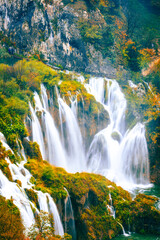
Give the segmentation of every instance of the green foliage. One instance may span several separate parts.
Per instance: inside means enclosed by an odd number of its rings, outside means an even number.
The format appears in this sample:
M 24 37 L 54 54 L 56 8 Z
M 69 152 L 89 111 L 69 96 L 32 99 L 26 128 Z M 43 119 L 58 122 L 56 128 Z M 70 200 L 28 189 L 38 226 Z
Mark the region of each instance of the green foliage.
M 77 229 L 79 236 L 83 239 L 109 239 L 121 232 L 121 228 L 117 221 L 121 223 L 124 227 L 128 228 L 128 222 L 129 220 L 134 231 L 142 232 L 144 228 L 144 233 L 148 232 L 147 227 L 150 224 L 149 230 L 152 228 L 152 232 L 156 231 L 160 216 L 159 212 L 154 206 L 157 200 L 156 198 L 149 197 L 141 195 L 133 201 L 132 200 L 129 193 L 108 180 L 104 177 L 96 174 L 83 173 L 69 174 L 61 168 L 55 168 L 45 161 L 41 161 L 40 165 L 38 161 L 31 159 L 25 165 L 36 179 L 36 188 L 44 191 L 50 193 L 53 198 L 57 200 L 64 199 L 66 196 L 66 192 L 63 187 L 67 188 L 71 198 L 75 215 L 75 221 L 78 222 Z M 113 207 L 116 209 L 116 220 L 111 216 L 107 207 L 110 203 L 109 193 L 111 194 Z M 155 222 L 155 228 L 153 228 L 151 221 Z M 146 215 L 149 210 L 149 216 Z M 134 223 L 138 220 L 138 224 Z
M 29 237 L 34 240 L 39 239 L 44 239 L 48 240 L 52 238 L 50 237 L 54 237 L 54 229 L 53 224 L 54 226 L 53 220 L 53 216 L 48 214 L 48 213 L 41 211 L 40 212 L 36 217 L 36 221 L 35 224 L 32 225 L 28 234 Z
M 30 201 L 34 202 L 35 206 L 39 209 L 40 209 L 38 201 L 38 197 L 36 193 L 34 193 L 36 192 L 31 189 L 25 189 L 25 191 L 27 195 L 30 200 Z
M 1 48 L 0 46 L 0 59 L 3 59 L 11 57 L 10 56 L 8 52 L 7 52 L 5 48 Z
M 136 231 L 143 234 L 144 233 L 153 233 L 157 234 L 158 228 L 159 228 L 160 216 L 159 212 L 154 206 L 156 202 L 159 200 L 155 197 L 149 196 L 147 196 L 143 194 L 139 194 L 131 204 L 131 218 L 132 224 L 133 224 Z M 153 227 L 154 225 L 154 229 Z
M 3 148 L 1 141 L 0 144 L 0 168 L 5 176 L 11 181 L 12 181 L 12 178 L 11 173 L 9 168 L 9 164 L 7 162 L 5 158 L 7 157 L 11 158 L 10 157 L 9 151 L 6 151 L 4 147 Z

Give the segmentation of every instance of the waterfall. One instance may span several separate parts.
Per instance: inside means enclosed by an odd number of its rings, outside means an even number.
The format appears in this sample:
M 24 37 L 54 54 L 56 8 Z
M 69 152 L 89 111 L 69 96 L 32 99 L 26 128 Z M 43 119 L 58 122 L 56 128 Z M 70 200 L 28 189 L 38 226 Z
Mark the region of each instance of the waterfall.
M 99 173 L 105 176 L 112 181 L 114 181 L 118 184 L 129 190 L 141 184 L 149 184 L 149 166 L 147 145 L 145 137 L 145 128 L 143 124 L 138 123 L 133 129 L 126 131 L 125 128 L 125 113 L 127 104 L 124 95 L 121 90 L 117 82 L 114 80 L 98 78 L 94 78 L 92 77 L 89 82 L 86 86 L 87 90 L 94 95 L 97 100 L 103 104 L 105 108 L 108 112 L 110 117 L 110 123 L 107 127 L 96 134 L 91 144 L 87 155 L 88 163 L 88 170 L 92 172 Z M 106 90 L 108 95 L 108 101 L 105 100 Z M 106 80 L 107 89 L 104 88 Z
M 55 125 L 54 120 L 49 112 L 48 99 L 46 91 L 43 85 L 41 86 L 42 96 L 42 104 L 39 96 L 35 91 L 34 95 L 35 105 L 35 111 L 32 107 L 30 103 L 30 108 L 32 116 L 32 123 L 33 141 L 35 141 L 39 144 L 42 155 L 45 160 L 44 156 L 47 156 L 46 157 L 50 163 L 55 165 L 58 166 L 66 168 L 65 152 L 62 146 L 62 145 L 58 131 Z M 44 143 L 44 138 L 42 132 L 42 128 L 36 115 L 36 111 L 40 111 L 42 120 L 44 134 L 46 139 L 47 150 Z
M 125 113 L 127 105 L 125 97 L 118 83 L 114 80 L 103 78 L 90 77 L 88 84 L 84 83 L 84 77 L 78 77 L 78 81 L 82 81 L 88 92 L 94 96 L 96 100 L 102 104 L 108 113 L 110 118 L 110 124 L 96 134 L 93 139 L 86 155 L 84 151 L 84 145 L 77 117 L 78 106 L 76 96 L 70 96 L 70 105 L 68 105 L 58 92 L 56 87 L 57 96 L 57 100 L 59 108 L 59 113 L 60 131 L 54 123 L 54 117 L 51 113 L 51 108 L 48 103 L 52 101 L 52 99 L 48 97 L 45 86 L 41 84 L 41 97 L 36 93 L 34 94 L 35 104 L 35 111 L 30 104 L 30 108 L 32 116 L 32 128 L 33 140 L 39 144 L 42 154 L 51 164 L 65 168 L 69 172 L 77 172 L 87 171 L 101 174 L 125 188 L 129 190 L 129 189 L 141 184 L 145 185 L 149 183 L 149 167 L 147 146 L 145 136 L 145 128 L 143 124 L 139 123 L 132 129 L 126 131 L 125 120 Z M 41 112 L 41 120 L 40 123 L 36 115 L 37 110 Z
M 143 124 L 139 123 L 137 123 L 134 128 L 127 132 L 121 144 L 121 153 L 120 153 L 122 165 L 121 166 L 121 171 L 125 177 L 130 182 L 135 182 L 138 184 L 149 184 L 149 165 L 148 156 L 147 143 L 145 137 L 145 128 Z
M 23 166 L 25 161 L 23 161 L 17 165 L 10 162 L 9 158 L 4 159 L 6 160 L 6 161 L 9 165 L 9 169 L 10 169 L 13 180 L 14 181 L 19 180 L 21 183 L 21 187 L 16 184 L 18 183 L 9 181 L 0 169 L 0 195 L 4 196 L 7 199 L 13 198 L 13 203 L 17 206 L 20 212 L 23 223 L 27 231 L 30 226 L 35 223 L 35 221 L 33 211 L 33 209 L 37 215 L 40 212 L 28 198 L 24 190 L 25 188 L 27 189 L 31 189 L 33 185 L 33 184 L 30 183 L 30 179 L 32 176 L 28 170 Z M 56 205 L 51 197 L 48 193 L 42 193 L 41 191 L 37 191 L 32 189 L 38 196 L 38 203 L 39 201 L 40 210 L 50 213 L 53 215 L 54 222 L 55 234 L 58 235 L 62 236 L 64 235 L 64 231 Z M 10 150 L 10 148 L 5 141 L 5 140 L 4 136 L 0 133 L 0 139 L 3 145 L 6 149 L 6 150 Z M 14 152 L 11 149 L 12 153 Z
M 114 208 L 112 204 L 112 198 L 110 192 L 109 195 L 109 204 L 107 206 L 110 217 L 111 215 L 115 220 L 115 212 Z
M 29 102 L 30 112 L 31 110 L 32 124 L 32 138 L 33 142 L 37 142 L 39 145 L 40 149 L 43 159 L 45 159 L 45 151 L 44 142 L 42 130 L 38 119 L 36 115 L 36 113 L 30 103 Z
M 49 213 L 53 215 L 54 224 L 55 234 L 58 235 L 63 236 L 64 234 L 63 226 L 62 225 L 58 211 L 57 207 L 56 206 L 56 205 L 51 197 L 48 193 L 43 193 L 40 191 L 38 191 L 38 200 L 40 208 L 40 210 L 41 210 L 45 212 Z
M 16 183 L 12 182 L 10 182 L 2 172 L 0 169 L 0 195 L 1 195 L 7 199 L 13 198 L 13 203 L 17 206 L 19 210 L 25 227 L 28 228 L 35 222 L 34 217 L 31 206 L 33 207 L 32 203 L 29 201 L 23 189 L 18 187 Z
M 66 168 L 66 163 L 65 152 L 62 145 L 58 131 L 56 127 L 53 119 L 51 115 L 47 110 L 43 115 L 43 121 L 45 125 L 45 134 L 47 142 L 48 148 L 48 159 L 50 163 L 56 166 L 57 166 L 61 167 Z
M 7 30 L 8 29 L 8 25 L 10 21 L 10 20 L 8 16 L 7 3 L 7 1 L 5 0 L 6 7 L 5 8 L 5 13 L 6 11 L 4 22 L 4 29 Z
M 74 214 L 71 201 L 70 196 L 66 188 L 65 189 L 67 193 L 67 196 L 65 200 L 65 233 L 67 233 L 71 235 L 72 236 L 72 240 L 76 240 L 77 239 L 76 235 L 76 231 L 74 218 Z
M 79 171 L 80 172 L 84 170 L 85 170 L 85 159 L 83 146 L 81 133 L 75 116 L 70 107 L 64 102 L 62 98 L 59 97 L 58 100 L 59 105 L 59 109 L 61 116 L 63 116 L 65 120 L 66 126 L 65 136 L 67 144 L 66 147 L 67 148 L 68 160 L 69 161 L 67 165 L 69 171 L 71 172 L 75 172 Z
M 126 233 L 124 228 L 122 224 L 121 223 L 117 221 L 117 223 L 121 226 L 123 234 L 123 235 L 127 237 L 131 235 Z

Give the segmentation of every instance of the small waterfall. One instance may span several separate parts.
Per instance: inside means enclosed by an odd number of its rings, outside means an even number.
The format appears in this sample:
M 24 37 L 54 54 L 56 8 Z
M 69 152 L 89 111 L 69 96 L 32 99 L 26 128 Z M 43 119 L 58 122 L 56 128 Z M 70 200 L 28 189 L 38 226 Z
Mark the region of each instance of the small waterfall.
M 0 169 L 0 195 L 1 195 L 7 199 L 13 198 L 13 203 L 17 206 L 19 210 L 25 227 L 28 228 L 35 222 L 34 217 L 31 206 L 34 207 L 33 205 L 28 199 L 23 189 L 18 187 L 16 183 L 12 182 L 9 181 L 2 172 Z
M 74 214 L 71 201 L 70 196 L 67 190 L 68 189 L 65 189 L 67 193 L 67 196 L 65 200 L 65 233 L 67 233 L 71 235 L 72 236 L 72 240 L 76 240 L 77 239 L 76 235 L 76 231 L 74 218 Z
M 91 77 L 89 80 L 89 84 L 85 84 L 85 86 L 88 92 L 93 95 L 98 102 L 103 103 L 105 102 L 105 96 L 104 91 L 105 79 L 103 78 L 97 78 Z
M 18 165 L 12 164 L 8 158 L 6 158 L 6 162 L 10 165 L 9 166 L 13 180 L 18 180 L 20 181 L 22 186 L 18 186 L 16 182 L 10 182 L 2 172 L 0 169 L 0 195 L 4 196 L 7 199 L 13 198 L 13 203 L 17 206 L 20 212 L 26 231 L 33 223 L 34 225 L 35 221 L 33 211 L 33 209 L 37 215 L 40 212 L 28 198 L 24 190 L 25 188 L 30 189 L 32 188 L 32 184 L 29 182 L 31 177 L 31 175 L 27 169 L 26 170 L 24 166 L 24 161 L 23 161 L 19 164 Z M 51 197 L 48 193 L 43 193 L 40 191 L 33 190 L 38 196 L 38 200 L 40 208 L 40 210 L 53 214 L 54 222 L 55 234 L 63 236 L 64 235 L 64 231 L 56 205 Z M 0 135 L 1 141 L 3 145 L 7 150 L 10 149 L 8 145 L 4 141 L 5 139 L 1 133 Z
M 59 109 L 61 116 L 63 116 L 65 120 L 66 126 L 65 136 L 67 144 L 67 149 L 68 157 L 69 161 L 67 165 L 68 170 L 72 172 L 76 172 L 78 171 L 80 172 L 84 170 L 85 168 L 85 159 L 83 146 L 81 132 L 74 114 L 73 113 L 70 107 L 64 102 L 62 98 L 59 97 L 58 100 L 59 105 Z
M 40 208 L 40 210 L 45 211 L 43 212 L 51 213 L 53 216 L 54 222 L 55 234 L 58 235 L 63 236 L 64 234 L 63 226 L 62 225 L 58 211 L 57 207 L 56 206 L 56 205 L 51 197 L 48 193 L 43 193 L 40 191 L 38 191 L 38 200 Z
M 125 121 L 126 101 L 124 96 L 118 84 L 115 80 L 96 78 L 90 78 L 87 88 L 95 97 L 99 101 L 103 104 L 105 108 L 108 112 L 110 117 L 110 123 L 107 128 L 102 130 L 96 134 L 90 146 L 87 157 L 88 157 L 88 171 L 99 173 L 105 176 L 112 181 L 113 181 L 127 189 L 130 189 L 140 184 L 149 184 L 149 169 L 148 156 L 147 145 L 145 137 L 145 129 L 143 124 L 138 123 L 132 130 L 125 132 Z M 105 103 L 105 90 L 108 94 L 108 99 L 107 103 Z M 104 81 L 107 81 L 107 90 L 104 89 Z
M 126 233 L 124 228 L 122 224 L 121 223 L 117 221 L 117 223 L 121 226 L 123 234 L 123 235 L 127 237 L 128 236 L 129 236 L 131 235 Z
M 35 112 L 31 106 L 30 107 L 32 115 L 32 121 L 33 141 L 35 141 L 40 145 L 41 153 L 46 152 L 46 157 L 50 163 L 56 166 L 58 166 L 66 168 L 65 152 L 62 146 L 59 134 L 52 117 L 48 110 L 49 110 L 48 103 L 48 99 L 46 91 L 43 85 L 41 86 L 42 94 L 42 98 L 43 106 L 42 104 L 39 96 L 36 92 L 34 95 L 34 98 L 36 106 L 37 107 L 35 107 L 37 111 L 41 111 L 41 115 L 43 127 L 47 147 L 47 151 L 45 151 L 44 139 L 43 136 L 41 126 L 39 122 Z
M 139 184 L 149 184 L 149 166 L 148 155 L 147 144 L 145 136 L 145 128 L 143 124 L 139 123 L 137 123 L 134 128 L 127 132 L 121 144 L 121 160 L 122 164 L 121 167 L 121 171 L 126 180 L 128 180 L 131 184 L 131 182 Z
M 45 147 L 44 143 L 43 134 L 41 128 L 41 126 L 38 119 L 36 115 L 36 113 L 30 103 L 29 102 L 30 112 L 31 110 L 32 124 L 32 138 L 33 142 L 37 142 L 39 145 L 40 149 L 43 159 L 45 159 Z
M 65 152 L 61 142 L 59 134 L 57 129 L 54 123 L 54 121 L 51 115 L 48 111 L 45 111 L 45 112 L 42 117 L 45 125 L 45 134 L 47 142 L 48 148 L 48 159 L 50 163 L 56 166 L 57 166 L 61 167 L 66 168 L 66 163 Z
M 7 1 L 5 1 L 6 6 L 5 9 L 6 12 L 4 22 L 4 29 L 7 30 L 8 29 L 8 25 L 10 21 L 9 17 L 8 16 L 7 3 Z
M 76 118 L 77 116 L 77 110 L 78 106 L 77 101 L 77 97 L 75 98 L 71 97 L 70 99 L 71 105 L 71 109 L 75 116 Z
M 58 235 L 63 236 L 64 234 L 63 226 L 62 225 L 58 211 L 57 207 L 53 200 L 50 196 L 51 195 L 47 194 L 48 195 L 49 203 L 49 210 L 52 215 L 53 213 L 54 220 L 55 234 Z
M 53 44 L 53 39 L 54 41 L 52 30 L 49 37 L 50 44 Z
M 43 105 L 45 110 L 49 111 L 48 101 L 48 97 L 47 94 L 46 89 L 42 83 L 41 85 L 41 93 Z
M 107 206 L 110 217 L 111 215 L 115 220 L 115 212 L 114 208 L 112 204 L 112 198 L 110 192 L 109 195 L 109 204 Z

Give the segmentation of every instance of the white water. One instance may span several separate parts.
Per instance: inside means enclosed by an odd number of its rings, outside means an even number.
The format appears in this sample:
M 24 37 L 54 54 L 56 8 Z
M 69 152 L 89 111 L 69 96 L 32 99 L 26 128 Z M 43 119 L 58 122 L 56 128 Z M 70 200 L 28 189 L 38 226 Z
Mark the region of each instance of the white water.
M 71 235 L 72 236 L 72 240 L 76 240 L 77 239 L 76 236 L 76 230 L 75 225 L 74 214 L 71 201 L 70 196 L 66 188 L 65 189 L 67 193 L 67 196 L 65 200 L 65 233 L 67 233 Z
M 7 1 L 5 1 L 6 6 L 5 9 L 6 15 L 5 13 L 4 25 L 4 29 L 7 30 L 8 30 L 8 25 L 10 21 L 10 20 L 8 16 L 7 3 Z
M 126 189 L 131 189 L 135 187 L 149 184 L 149 166 L 147 146 L 145 136 L 145 128 L 143 124 L 138 123 L 133 129 L 126 131 L 125 128 L 125 121 L 126 101 L 124 96 L 117 82 L 114 80 L 98 78 L 91 78 L 88 85 L 86 87 L 90 93 L 94 94 L 95 98 L 103 104 L 108 111 L 110 118 L 110 122 L 109 126 L 96 134 L 90 146 L 88 154 L 88 169 L 93 172 L 101 174 L 120 185 Z M 108 101 L 109 102 L 105 103 L 105 81 L 107 81 Z
M 87 154 L 85 154 L 81 133 L 78 122 L 77 117 L 78 106 L 76 96 L 70 98 L 70 107 L 60 95 L 57 89 L 57 97 L 59 108 L 59 114 L 60 126 L 59 128 L 55 125 L 53 117 L 50 112 L 50 108 L 48 104 L 52 99 L 48 98 L 46 90 L 42 84 L 41 89 L 41 100 L 36 92 L 34 97 L 36 106 L 34 110 L 31 106 L 32 120 L 33 124 L 37 125 L 32 128 L 34 139 L 39 143 L 41 151 L 46 153 L 45 155 L 49 162 L 54 165 L 62 167 L 71 172 L 80 172 L 85 171 L 98 173 L 103 175 L 120 185 L 126 189 L 129 190 L 138 186 L 146 186 L 149 182 L 149 167 L 147 146 L 145 136 L 145 128 L 143 124 L 139 123 L 132 129 L 126 131 L 125 126 L 125 113 L 127 105 L 125 98 L 117 82 L 114 80 L 103 78 L 95 78 L 93 76 L 85 86 L 89 93 L 93 94 L 96 100 L 100 102 L 109 113 L 110 123 L 106 128 L 97 133 L 91 143 Z M 42 111 L 41 116 L 42 120 L 41 127 L 39 121 L 36 116 L 36 111 Z M 79 81 L 84 80 L 83 78 L 78 78 Z
M 0 169 L 0 195 L 1 195 L 7 199 L 13 199 L 13 203 L 17 206 L 20 211 L 21 216 L 25 227 L 27 228 L 31 226 L 34 221 L 34 216 L 31 207 L 32 204 L 27 197 L 23 189 L 18 187 L 16 183 L 12 182 L 10 182 L 2 172 Z
M 20 212 L 23 223 L 27 231 L 30 226 L 35 223 L 34 215 L 32 210 L 33 208 L 37 215 L 40 212 L 28 198 L 24 190 L 25 188 L 30 189 L 34 185 L 30 183 L 30 179 L 32 176 L 28 170 L 23 166 L 26 161 L 26 157 L 22 146 L 22 152 L 24 159 L 25 160 L 18 164 L 17 165 L 10 162 L 11 161 L 7 158 L 5 159 L 6 161 L 9 165 L 9 169 L 10 169 L 13 181 L 17 180 L 21 181 L 21 187 L 14 182 L 9 181 L 0 169 L 0 195 L 4 196 L 7 199 L 13 199 L 13 203 L 17 206 Z M 58 211 L 58 210 L 54 201 L 48 193 L 43 193 L 40 191 L 36 191 L 32 189 L 38 196 L 38 198 L 40 209 L 53 215 L 54 222 L 55 234 L 63 236 L 64 234 L 63 226 L 62 225 Z M 0 133 L 0 139 L 3 145 L 6 149 L 6 150 L 10 150 L 10 148 L 5 141 L 4 135 Z M 14 155 L 13 151 L 12 152 Z
M 51 197 L 48 193 L 43 193 L 40 191 L 38 191 L 38 200 L 40 208 L 40 210 L 44 211 L 45 212 L 49 213 L 53 215 L 54 223 L 55 234 L 58 235 L 63 236 L 64 234 L 64 232 L 61 220 L 56 205 Z
M 48 99 L 46 91 L 43 85 L 41 86 L 42 96 L 42 104 L 39 96 L 35 91 L 34 95 L 35 105 L 36 105 L 35 110 L 31 107 L 30 106 L 32 117 L 32 125 L 35 124 L 32 128 L 33 136 L 33 140 L 37 142 L 38 144 L 40 141 L 40 149 L 43 157 L 45 160 L 44 156 L 47 158 L 50 163 L 56 166 L 58 166 L 66 168 L 66 165 L 65 152 L 61 143 L 60 137 L 57 129 L 55 125 L 54 120 L 49 112 Z M 36 115 L 36 111 L 40 111 L 42 120 L 44 135 L 45 137 L 45 141 L 42 133 L 42 129 L 40 124 Z M 46 147 L 44 143 L 44 142 L 46 141 Z M 47 154 L 42 154 L 45 152 Z M 37 131 L 38 128 L 38 133 Z
M 39 145 L 43 159 L 45 159 L 46 153 L 45 155 L 45 151 L 44 142 L 43 135 L 39 121 L 37 116 L 33 108 L 29 102 L 30 112 L 31 110 L 32 122 L 32 140 L 33 142 L 37 142 Z
M 66 124 L 65 139 L 66 144 L 67 143 L 66 147 L 68 157 L 67 155 L 67 159 L 68 161 L 67 164 L 67 170 L 70 172 L 75 172 L 79 171 L 80 172 L 84 170 L 85 170 L 85 159 L 83 146 L 81 133 L 75 116 L 70 107 L 64 102 L 62 98 L 59 97 L 58 99 L 60 115 L 65 119 Z
M 41 84 L 41 96 L 42 102 L 39 96 L 35 91 L 34 95 L 35 105 L 35 111 L 30 104 L 30 108 L 32 117 L 32 127 L 33 141 L 35 141 L 40 145 L 40 149 L 43 157 L 45 156 L 48 161 L 53 165 L 65 168 L 68 172 L 74 172 L 86 170 L 86 164 L 82 138 L 80 130 L 76 116 L 77 107 L 77 103 L 76 98 L 72 103 L 70 108 L 57 92 L 58 101 L 59 107 L 59 117 L 61 125 L 61 137 L 58 130 L 55 124 L 54 119 L 51 114 L 48 103 L 49 100 L 47 94 L 45 87 Z M 41 125 L 36 115 L 37 111 L 41 112 Z M 63 125 L 63 121 L 65 121 L 65 126 Z M 43 133 L 41 132 L 43 128 Z
M 115 220 L 116 215 L 115 217 L 115 210 L 112 204 L 112 198 L 110 192 L 109 194 L 109 204 L 107 206 L 110 217 L 111 215 Z

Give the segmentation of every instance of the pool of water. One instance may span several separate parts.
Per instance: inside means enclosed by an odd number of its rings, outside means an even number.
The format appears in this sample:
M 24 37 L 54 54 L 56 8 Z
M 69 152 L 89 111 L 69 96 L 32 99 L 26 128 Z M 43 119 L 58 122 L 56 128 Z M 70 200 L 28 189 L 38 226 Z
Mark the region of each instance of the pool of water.
M 136 233 L 129 235 L 131 236 L 126 236 L 122 235 L 118 236 L 115 238 L 112 239 L 117 240 L 160 240 L 160 235 L 145 235 L 135 234 Z M 135 191 L 133 195 L 134 196 L 135 196 L 139 193 L 141 193 L 152 196 L 156 196 L 156 197 L 160 198 L 160 186 L 154 185 L 151 188 L 147 189 L 137 189 L 136 193 Z M 160 211 L 160 200 L 159 203 L 157 206 L 157 207 Z
M 152 235 L 144 235 L 136 234 L 132 234 L 129 236 L 124 236 L 122 235 L 112 239 L 116 240 L 160 240 L 160 236 Z

